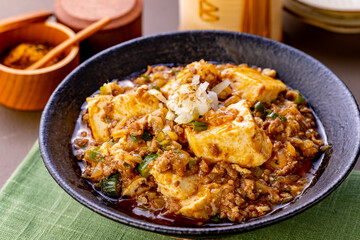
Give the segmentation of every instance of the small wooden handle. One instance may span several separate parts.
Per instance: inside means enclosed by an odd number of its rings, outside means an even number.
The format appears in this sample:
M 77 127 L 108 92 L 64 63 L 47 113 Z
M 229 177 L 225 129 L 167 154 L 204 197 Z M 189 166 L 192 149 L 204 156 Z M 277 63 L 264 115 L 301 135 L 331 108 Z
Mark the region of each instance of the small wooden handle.
M 21 27 L 32 22 L 40 21 L 44 21 L 45 20 L 52 15 L 52 13 L 48 11 L 44 10 L 39 10 L 41 11 L 37 11 L 23 14 L 15 16 L 0 20 L 0 33 Z
M 107 17 L 104 18 L 90 25 L 79 32 L 73 37 L 66 40 L 54 48 L 50 51 L 42 58 L 27 68 L 25 69 L 28 70 L 32 70 L 40 68 L 43 66 L 50 60 L 61 53 L 62 52 L 67 48 L 75 43 L 79 42 L 85 39 L 104 27 L 106 25 L 110 23 L 111 19 Z

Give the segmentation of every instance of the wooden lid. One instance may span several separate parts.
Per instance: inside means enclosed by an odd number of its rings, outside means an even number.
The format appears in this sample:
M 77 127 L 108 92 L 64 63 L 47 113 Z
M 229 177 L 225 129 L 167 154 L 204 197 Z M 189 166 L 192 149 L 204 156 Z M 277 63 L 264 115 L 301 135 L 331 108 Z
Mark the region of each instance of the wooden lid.
M 75 30 L 79 30 L 104 17 L 109 17 L 113 21 L 103 29 L 106 30 L 121 27 L 131 22 L 141 14 L 143 4 L 143 0 L 75 0 L 54 0 L 54 11 L 57 19 Z

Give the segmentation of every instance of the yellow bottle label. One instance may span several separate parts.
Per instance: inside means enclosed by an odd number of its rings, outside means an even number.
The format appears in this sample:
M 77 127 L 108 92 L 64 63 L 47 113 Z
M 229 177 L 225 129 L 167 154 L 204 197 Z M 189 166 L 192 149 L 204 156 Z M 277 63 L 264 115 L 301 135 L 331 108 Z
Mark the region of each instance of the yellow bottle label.
M 179 0 L 179 4 L 180 30 L 193 30 L 200 29 L 225 30 L 245 32 L 259 35 L 277 40 L 281 40 L 282 36 L 281 20 L 282 0 Z
M 199 0 L 199 17 L 204 21 L 211 21 L 209 22 L 219 21 L 219 15 L 218 17 L 219 8 L 214 5 L 209 1 L 211 0 Z

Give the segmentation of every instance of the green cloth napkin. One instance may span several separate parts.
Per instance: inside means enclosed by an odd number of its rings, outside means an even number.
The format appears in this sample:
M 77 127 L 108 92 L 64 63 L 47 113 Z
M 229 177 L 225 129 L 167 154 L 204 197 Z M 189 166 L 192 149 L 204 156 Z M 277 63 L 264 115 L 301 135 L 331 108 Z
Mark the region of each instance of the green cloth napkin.
M 42 161 L 37 142 L 22 163 L 0 192 L 0 239 L 102 239 L 135 239 L 139 240 L 168 239 L 170 237 L 134 228 L 112 221 L 93 212 L 73 199 L 57 185 L 47 171 Z M 280 223 L 264 228 L 224 238 L 228 240 L 233 239 L 292 239 L 360 239 L 360 171 L 353 171 L 341 186 L 325 200 L 308 210 L 294 217 Z

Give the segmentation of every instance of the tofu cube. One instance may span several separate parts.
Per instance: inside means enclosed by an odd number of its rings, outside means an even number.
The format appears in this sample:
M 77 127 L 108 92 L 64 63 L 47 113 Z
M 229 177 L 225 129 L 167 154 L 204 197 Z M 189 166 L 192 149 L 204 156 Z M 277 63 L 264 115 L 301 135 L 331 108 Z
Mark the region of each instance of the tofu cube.
M 108 119 L 117 120 L 119 122 L 125 118 L 139 117 L 152 112 L 160 108 L 160 103 L 158 99 L 152 95 L 148 94 L 140 94 L 139 91 L 117 95 L 115 97 L 111 95 L 96 95 L 93 97 L 87 98 L 89 118 L 90 125 L 94 139 L 99 142 L 104 142 L 110 140 L 110 136 L 108 126 Z
M 182 200 L 186 199 L 196 193 L 198 188 L 199 178 L 197 175 L 192 175 L 188 177 L 181 177 L 175 174 L 170 171 L 164 172 L 163 173 L 156 171 L 154 167 L 153 167 L 150 173 L 154 176 L 155 180 L 158 185 L 158 189 L 165 197 L 169 198 L 173 198 L 177 199 Z
M 232 82 L 230 85 L 233 90 L 233 94 L 238 96 L 243 99 L 247 99 L 252 105 L 258 101 L 265 102 L 270 102 L 277 98 L 278 94 L 283 91 L 287 89 L 286 85 L 282 82 L 271 77 L 262 74 L 256 70 L 248 67 L 237 67 L 235 68 L 230 68 L 222 72 L 223 76 L 227 76 Z
M 235 163 L 242 167 L 255 167 L 261 165 L 271 157 L 272 149 L 272 144 L 269 138 L 262 129 L 259 128 L 253 118 L 247 102 L 242 100 L 237 103 L 229 106 L 226 109 L 234 109 L 238 110 L 238 116 L 241 116 L 241 122 L 238 118 L 228 122 L 226 122 L 217 126 L 209 126 L 207 130 L 195 132 L 190 128 L 185 129 L 185 134 L 191 149 L 197 157 L 201 157 L 211 162 L 226 161 L 226 162 Z

